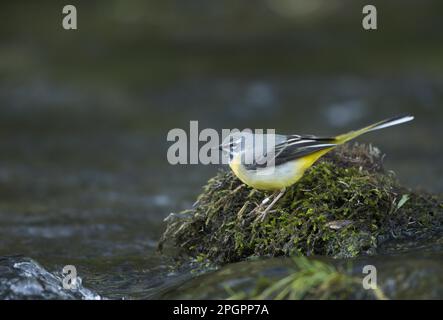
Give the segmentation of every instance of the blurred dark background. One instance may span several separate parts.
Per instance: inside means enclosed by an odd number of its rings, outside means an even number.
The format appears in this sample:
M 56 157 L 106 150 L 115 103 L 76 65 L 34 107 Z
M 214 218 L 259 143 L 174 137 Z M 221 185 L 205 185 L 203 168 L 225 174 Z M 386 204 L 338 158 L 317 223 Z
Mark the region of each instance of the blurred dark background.
M 387 154 L 386 167 L 396 172 L 400 180 L 409 186 L 439 193 L 443 191 L 442 169 L 443 151 L 441 147 L 443 104 L 443 1 L 346 1 L 342 0 L 182 1 L 109 0 L 105 1 L 54 1 L 8 1 L 0 6 L 0 254 L 23 254 L 37 259 L 52 269 L 73 261 L 82 266 L 87 282 L 111 296 L 116 291 L 106 287 L 103 274 L 138 270 L 151 275 L 167 268 L 152 253 L 163 226 L 162 220 L 169 212 L 190 207 L 204 182 L 218 170 L 215 166 L 171 166 L 166 162 L 167 132 L 175 127 L 188 130 L 189 120 L 198 120 L 201 128 L 274 128 L 280 133 L 335 134 L 395 115 L 409 113 L 417 117 L 413 123 L 364 136 L 359 140 L 377 145 Z M 365 31 L 362 27 L 362 7 L 367 4 L 374 4 L 378 11 L 378 31 Z M 62 27 L 62 7 L 67 4 L 76 5 L 78 15 L 78 30 L 65 31 Z M 122 277 L 120 292 L 148 291 L 155 285 L 147 280 L 142 288 L 135 289 Z

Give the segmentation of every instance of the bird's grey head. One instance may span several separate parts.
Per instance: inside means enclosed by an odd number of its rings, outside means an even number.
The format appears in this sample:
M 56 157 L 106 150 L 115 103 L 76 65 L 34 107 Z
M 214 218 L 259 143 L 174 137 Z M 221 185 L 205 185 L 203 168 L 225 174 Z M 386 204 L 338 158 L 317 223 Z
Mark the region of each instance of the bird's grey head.
M 275 145 L 284 140 L 283 136 L 272 134 L 255 134 L 250 131 L 243 131 L 239 132 L 234 132 L 227 136 L 219 147 L 223 152 L 224 156 L 229 156 L 229 161 L 241 154 L 241 162 L 245 164 L 249 164 L 257 162 L 257 160 L 262 161 L 266 161 L 268 157 L 273 158 Z
M 219 148 L 224 154 L 229 156 L 230 160 L 236 155 L 244 151 L 249 144 L 249 140 L 253 140 L 253 135 L 251 132 L 247 132 L 241 131 L 243 132 L 233 132 L 228 135 L 223 141 Z

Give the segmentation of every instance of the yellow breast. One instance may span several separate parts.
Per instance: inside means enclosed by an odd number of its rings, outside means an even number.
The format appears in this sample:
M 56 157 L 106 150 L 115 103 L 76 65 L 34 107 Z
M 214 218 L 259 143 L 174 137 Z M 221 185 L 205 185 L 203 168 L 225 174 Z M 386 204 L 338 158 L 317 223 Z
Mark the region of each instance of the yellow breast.
M 240 155 L 233 158 L 229 165 L 234 173 L 241 181 L 249 186 L 259 190 L 280 190 L 290 186 L 297 182 L 303 175 L 306 170 L 319 158 L 331 149 L 323 150 L 301 158 L 286 162 L 277 166 L 273 166 L 262 168 L 255 170 L 247 170 L 240 161 L 241 157 Z
M 303 166 L 303 161 L 299 160 L 294 160 L 278 166 L 272 167 L 260 168 L 256 170 L 248 170 L 238 161 L 231 161 L 230 166 L 236 176 L 247 185 L 259 190 L 280 190 L 293 184 L 299 180 L 302 176 L 307 167 Z

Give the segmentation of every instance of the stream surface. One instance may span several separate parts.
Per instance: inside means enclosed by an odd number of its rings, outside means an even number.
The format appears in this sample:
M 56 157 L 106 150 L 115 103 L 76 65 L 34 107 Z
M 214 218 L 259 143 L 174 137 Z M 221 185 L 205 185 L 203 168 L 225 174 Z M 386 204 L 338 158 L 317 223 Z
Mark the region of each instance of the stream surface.
M 82 26 L 89 32 L 65 33 L 59 29 L 60 8 L 49 1 L 38 6 L 18 2 L 1 8 L 10 14 L 0 24 L 0 299 L 138 299 L 169 298 L 227 298 L 225 284 L 243 290 L 251 288 L 260 275 L 278 278 L 286 275 L 292 262 L 291 258 L 277 258 L 243 262 L 226 266 L 220 269 L 195 272 L 191 265 L 178 268 L 172 258 L 156 253 L 157 243 L 165 227 L 163 220 L 170 213 L 190 208 L 207 180 L 216 173 L 220 167 L 199 165 L 171 166 L 165 157 L 170 143 L 165 139 L 170 129 L 181 128 L 189 132 L 189 120 L 198 120 L 200 129 L 265 128 L 276 129 L 277 133 L 337 134 L 398 114 L 412 114 L 417 118 L 412 123 L 366 135 L 358 141 L 375 144 L 386 154 L 385 167 L 394 171 L 405 186 L 438 194 L 443 194 L 443 125 L 443 47 L 438 35 L 431 30 L 443 30 L 438 1 L 417 10 L 417 31 L 406 23 L 407 35 L 394 28 L 383 33 L 383 40 L 365 39 L 360 30 L 350 29 L 349 12 L 336 11 L 337 19 L 344 19 L 342 23 L 314 15 L 312 25 L 280 17 L 265 1 L 259 2 L 257 12 L 242 16 L 244 7 L 233 1 L 216 10 L 204 5 L 203 21 L 193 19 L 201 16 L 199 8 L 191 6 L 185 10 L 179 5 L 170 13 L 160 3 L 149 8 L 141 2 L 111 1 L 80 8 L 85 14 Z M 377 265 L 386 295 L 396 298 L 443 298 L 442 263 L 443 242 L 438 238 L 431 243 L 414 244 L 371 257 L 361 257 L 352 261 L 356 274 L 365 263 Z M 62 289 L 62 268 L 67 265 L 74 265 L 82 282 L 73 290 Z M 338 40 L 338 45 L 329 41 L 327 21 Z M 406 5 L 404 10 L 406 22 L 414 10 Z M 328 262 L 339 265 L 349 262 L 324 258 Z M 387 7 L 387 14 L 397 17 L 397 10 Z M 201 28 L 211 21 L 221 27 Z M 433 29 L 428 26 L 425 21 L 434 21 Z

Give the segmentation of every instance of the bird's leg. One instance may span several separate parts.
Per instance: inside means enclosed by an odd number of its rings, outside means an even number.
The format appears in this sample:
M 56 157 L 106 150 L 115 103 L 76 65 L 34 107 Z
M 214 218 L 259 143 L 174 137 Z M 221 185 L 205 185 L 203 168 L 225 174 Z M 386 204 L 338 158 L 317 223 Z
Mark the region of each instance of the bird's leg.
M 267 208 L 258 216 L 256 220 L 264 221 L 267 215 L 267 214 L 272 208 L 275 204 L 284 194 L 286 190 L 286 188 L 284 188 L 280 190 L 280 191 Z
M 259 212 L 263 207 L 266 204 L 270 201 L 272 197 L 276 195 L 276 193 L 274 193 L 269 196 L 265 198 L 264 199 L 261 203 L 252 210 L 251 214 L 256 213 L 254 212 Z
M 261 202 L 260 207 L 264 206 L 266 204 L 270 201 L 273 196 L 275 196 L 276 193 L 273 193 L 273 194 L 267 197 Z

